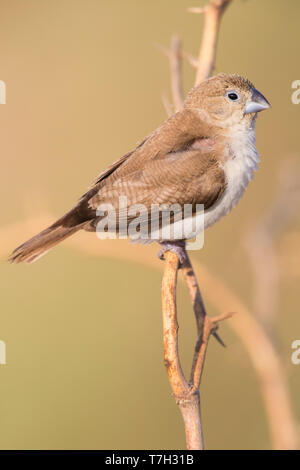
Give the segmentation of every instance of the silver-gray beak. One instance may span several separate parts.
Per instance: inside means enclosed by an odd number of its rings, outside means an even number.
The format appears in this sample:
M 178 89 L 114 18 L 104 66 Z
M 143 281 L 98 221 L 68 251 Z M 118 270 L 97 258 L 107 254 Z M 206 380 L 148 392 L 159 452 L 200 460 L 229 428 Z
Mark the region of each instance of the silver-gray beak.
M 252 87 L 251 92 L 252 90 L 251 100 L 246 104 L 245 113 L 245 114 L 252 113 L 256 113 L 264 110 L 270 108 L 270 104 L 267 100 L 259 91 Z

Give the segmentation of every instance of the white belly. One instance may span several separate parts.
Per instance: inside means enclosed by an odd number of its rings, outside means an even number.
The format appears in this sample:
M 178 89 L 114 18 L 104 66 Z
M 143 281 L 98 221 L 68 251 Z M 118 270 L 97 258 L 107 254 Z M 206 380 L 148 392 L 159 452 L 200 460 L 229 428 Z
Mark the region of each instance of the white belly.
M 228 147 L 228 159 L 223 166 L 227 183 L 226 188 L 220 200 L 215 203 L 209 210 L 205 211 L 204 222 L 205 229 L 218 221 L 222 217 L 228 214 L 234 206 L 238 203 L 249 183 L 253 179 L 254 171 L 258 169 L 259 156 L 255 146 L 255 128 L 244 131 L 237 132 Z

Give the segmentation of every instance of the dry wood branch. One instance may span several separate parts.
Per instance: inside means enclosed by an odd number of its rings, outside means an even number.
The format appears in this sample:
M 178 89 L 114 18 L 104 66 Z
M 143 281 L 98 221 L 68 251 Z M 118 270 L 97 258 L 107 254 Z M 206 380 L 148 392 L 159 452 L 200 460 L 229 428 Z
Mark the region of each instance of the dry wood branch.
M 231 312 L 217 317 L 212 318 L 207 315 L 197 279 L 189 258 L 187 255 L 187 259 L 182 268 L 183 275 L 189 291 L 195 315 L 197 328 L 197 338 L 191 372 L 190 379 L 190 383 L 197 389 L 200 385 L 208 342 L 210 335 L 214 334 L 219 341 L 221 342 L 220 338 L 216 334 L 216 330 L 219 322 L 232 316 Z
M 168 98 L 165 92 L 163 92 L 162 95 L 162 102 L 167 115 L 169 118 L 173 113 L 173 107 L 171 103 L 170 103 Z
M 182 271 L 188 288 L 195 315 L 197 328 L 197 338 L 191 372 L 190 378 L 190 382 L 194 387 L 199 388 L 204 364 L 206 351 L 210 334 L 214 334 L 219 341 L 223 344 L 219 337 L 216 334 L 216 330 L 218 326 L 218 322 L 226 317 L 212 319 L 207 316 L 206 310 L 204 304 L 196 276 L 188 256 L 187 257 L 186 261 L 182 267 Z M 230 314 L 225 317 L 231 316 Z
M 183 108 L 184 98 L 182 79 L 182 59 L 183 55 L 181 49 L 181 42 L 180 38 L 175 34 L 171 39 L 171 43 L 170 50 L 167 50 L 164 46 L 158 45 L 159 49 L 169 58 L 171 87 L 172 99 L 175 113 Z M 166 98 L 167 97 L 163 96 L 163 103 L 168 115 L 169 115 L 169 106 L 166 106 Z
M 176 112 L 182 109 L 184 101 L 183 87 L 182 82 L 182 64 L 181 41 L 178 36 L 174 35 L 171 40 L 170 59 L 170 66 L 171 86 L 174 108 Z
M 164 343 L 164 361 L 172 387 L 173 392 L 177 400 L 185 397 L 189 391 L 182 370 L 178 353 L 178 328 L 176 304 L 176 296 L 177 274 L 179 261 L 175 253 L 168 252 L 166 259 L 166 263 L 165 270 L 162 282 L 162 299 Z
M 222 16 L 226 8 L 230 4 L 231 0 L 210 0 L 209 4 L 201 10 L 200 13 L 204 14 L 204 27 L 201 45 L 198 58 L 198 67 L 196 75 L 195 85 L 199 84 L 203 81 L 211 76 L 215 65 L 216 54 L 218 35 Z M 194 9 L 190 9 L 190 11 L 199 13 Z
M 176 305 L 176 288 L 178 267 L 179 261 L 176 254 L 168 251 L 165 256 L 165 269 L 162 284 L 163 333 L 164 339 L 164 362 L 176 402 L 178 405 L 184 421 L 187 447 L 190 450 L 199 450 L 203 449 L 203 438 L 200 413 L 200 403 L 198 390 L 190 386 L 186 381 L 181 368 L 178 352 L 178 329 Z
M 182 51 L 182 58 L 187 60 L 190 65 L 194 68 L 197 69 L 198 67 L 198 62 L 197 58 L 190 54 L 184 51 Z
M 207 344 L 210 334 L 205 327 L 207 324 L 206 320 L 207 318 L 207 314 L 196 277 L 189 258 L 188 257 L 182 268 L 183 275 L 188 288 L 195 315 L 197 330 L 197 338 L 191 371 L 190 378 L 190 383 L 194 384 L 197 383 L 197 388 L 199 387 L 203 368 Z M 196 367 L 198 370 L 197 378 L 195 374 Z M 199 356 L 201 356 L 201 361 L 199 365 Z M 202 348 L 201 354 L 200 353 L 201 346 Z M 203 345 L 205 346 L 203 351 Z
M 175 399 L 179 407 L 184 420 L 187 446 L 188 449 L 201 450 L 204 448 L 200 404 L 199 388 L 201 380 L 209 338 L 217 327 L 219 321 L 223 320 L 231 315 L 221 315 L 215 318 L 211 318 L 207 316 L 196 277 L 189 259 L 187 255 L 187 259 L 182 268 L 189 290 L 195 314 L 198 333 L 190 378 L 190 383 L 187 382 L 181 368 L 178 349 L 178 324 L 177 319 L 176 296 L 177 272 L 178 272 L 179 262 L 177 255 L 171 252 L 167 252 L 165 256 L 165 269 L 162 284 L 163 333 L 164 341 L 164 361 Z

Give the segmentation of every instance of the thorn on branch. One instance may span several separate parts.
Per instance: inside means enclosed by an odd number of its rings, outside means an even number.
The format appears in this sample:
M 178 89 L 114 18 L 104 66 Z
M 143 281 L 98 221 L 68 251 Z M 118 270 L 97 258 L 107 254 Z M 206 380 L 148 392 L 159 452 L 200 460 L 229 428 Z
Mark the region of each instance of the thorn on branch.
M 214 337 L 219 343 L 220 344 L 221 344 L 225 349 L 226 345 L 223 341 L 222 339 L 216 331 L 212 331 L 212 334 Z

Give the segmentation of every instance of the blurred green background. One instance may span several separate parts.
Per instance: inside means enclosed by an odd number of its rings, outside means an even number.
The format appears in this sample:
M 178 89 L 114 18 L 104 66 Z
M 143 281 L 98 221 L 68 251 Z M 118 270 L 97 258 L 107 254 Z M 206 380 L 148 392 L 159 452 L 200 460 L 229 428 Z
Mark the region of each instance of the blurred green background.
M 134 146 L 165 119 L 160 93 L 169 90 L 169 69 L 167 59 L 158 51 L 155 42 L 168 46 L 172 33 L 182 36 L 185 51 L 197 54 L 202 31 L 203 18 L 186 12 L 188 7 L 205 5 L 188 0 L 125 0 L 0 0 L 0 77 L 7 85 L 7 105 L 0 105 L 1 211 L 0 242 L 2 246 L 0 337 L 7 345 L 7 365 L 0 366 L 0 449 L 158 449 L 185 448 L 185 441 L 181 417 L 172 397 L 163 362 L 160 286 L 161 273 L 135 263 L 88 255 L 63 244 L 38 262 L 30 266 L 10 265 L 4 260 L 11 250 L 37 229 L 19 230 L 21 222 L 43 214 L 57 216 L 68 210 L 102 169 Z M 260 169 L 241 202 L 232 214 L 207 232 L 203 251 L 192 253 L 192 259 L 201 261 L 214 272 L 251 308 L 253 278 L 242 241 L 248 226 L 259 219 L 273 199 L 282 162 L 291 155 L 299 155 L 299 127 L 300 107 L 291 103 L 291 82 L 300 78 L 299 53 L 299 26 L 300 4 L 298 0 L 234 0 L 223 18 L 215 72 L 235 72 L 248 77 L 273 105 L 271 110 L 259 116 L 257 124 L 257 144 L 261 157 Z M 254 370 L 239 338 L 234 335 L 229 323 L 222 325 L 221 334 L 228 347 L 224 351 L 213 338 L 210 343 L 201 392 L 201 397 L 206 445 L 207 449 L 269 449 L 271 445 L 263 404 Z M 300 338 L 300 319 L 298 303 L 299 270 L 281 269 L 279 314 L 276 322 L 282 355 L 286 365 L 295 420 L 300 419 L 300 367 L 290 365 L 291 341 Z M 189 363 L 195 334 L 194 320 L 186 290 L 179 284 L 180 335 L 185 368 Z M 185 91 L 193 85 L 194 71 L 185 64 Z M 300 229 L 298 219 L 288 229 L 297 234 Z M 84 234 L 87 245 L 95 235 Z M 210 314 L 218 313 L 207 303 Z

